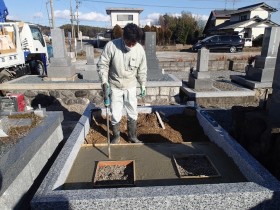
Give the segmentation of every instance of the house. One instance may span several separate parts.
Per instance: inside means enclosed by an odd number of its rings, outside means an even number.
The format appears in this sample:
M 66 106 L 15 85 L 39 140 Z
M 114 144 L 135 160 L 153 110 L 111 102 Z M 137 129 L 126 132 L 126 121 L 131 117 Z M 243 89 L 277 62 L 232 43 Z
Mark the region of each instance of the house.
M 117 24 L 121 27 L 123 28 L 127 23 L 133 23 L 139 26 L 140 24 L 140 13 L 144 10 L 140 8 L 107 8 L 106 11 L 107 14 L 110 15 L 111 22 L 111 26 L 112 28 Z
M 270 6 L 263 2 L 256 4 L 240 8 L 236 10 L 216 10 L 212 11 L 209 17 L 203 32 L 207 36 L 219 34 L 232 34 L 239 35 L 243 38 L 251 38 L 252 40 L 264 34 L 265 27 L 280 26 L 277 24 L 270 20 L 271 13 L 278 11 L 277 9 Z

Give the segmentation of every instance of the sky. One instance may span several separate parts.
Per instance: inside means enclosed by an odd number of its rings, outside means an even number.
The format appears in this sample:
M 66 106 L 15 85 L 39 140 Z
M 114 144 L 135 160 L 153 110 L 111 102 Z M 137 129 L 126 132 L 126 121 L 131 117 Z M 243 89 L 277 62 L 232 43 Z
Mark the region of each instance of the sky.
M 212 10 L 219 9 L 238 9 L 238 8 L 262 2 L 263 1 L 245 0 L 174 0 L 129 0 L 74 0 L 53 0 L 53 5 L 55 20 L 55 27 L 58 27 L 64 24 L 70 24 L 70 5 L 71 3 L 73 12 L 76 12 L 76 3 L 78 2 L 79 25 L 84 25 L 110 28 L 110 17 L 106 13 L 106 8 L 141 8 L 144 10 L 140 15 L 140 21 L 142 26 L 145 26 L 149 22 L 153 23 L 153 21 L 158 20 L 159 15 L 163 15 L 166 14 L 179 16 L 182 11 L 189 12 L 198 17 L 207 20 Z M 9 12 L 8 19 L 14 20 L 18 20 L 49 26 L 49 22 L 48 13 L 51 14 L 50 5 L 49 0 L 4 0 Z M 279 11 L 272 13 L 272 21 L 280 24 L 280 0 L 267 0 L 264 2 L 275 8 Z

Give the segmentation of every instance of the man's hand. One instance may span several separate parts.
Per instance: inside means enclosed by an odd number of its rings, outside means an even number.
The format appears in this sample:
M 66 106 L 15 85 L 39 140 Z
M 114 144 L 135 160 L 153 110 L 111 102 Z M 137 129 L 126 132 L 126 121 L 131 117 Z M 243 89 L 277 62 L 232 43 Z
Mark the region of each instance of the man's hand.
M 146 90 L 145 86 L 142 86 L 140 87 L 141 91 L 140 96 L 142 97 L 146 96 Z
M 104 103 L 105 107 L 111 106 L 110 105 L 110 87 L 108 83 L 104 83 L 102 86 L 104 97 Z

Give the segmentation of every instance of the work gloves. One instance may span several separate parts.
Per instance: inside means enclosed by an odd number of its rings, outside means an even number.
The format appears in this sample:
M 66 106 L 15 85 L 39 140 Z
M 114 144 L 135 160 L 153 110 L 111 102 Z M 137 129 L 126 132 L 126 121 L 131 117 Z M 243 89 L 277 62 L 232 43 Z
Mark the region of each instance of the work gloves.
M 146 90 L 145 86 L 141 86 L 140 89 L 141 91 L 140 96 L 142 97 L 146 96 Z
M 102 83 L 102 87 L 104 96 L 104 103 L 105 107 L 111 106 L 110 105 L 111 101 L 110 100 L 110 87 L 108 83 L 104 83 L 103 85 Z

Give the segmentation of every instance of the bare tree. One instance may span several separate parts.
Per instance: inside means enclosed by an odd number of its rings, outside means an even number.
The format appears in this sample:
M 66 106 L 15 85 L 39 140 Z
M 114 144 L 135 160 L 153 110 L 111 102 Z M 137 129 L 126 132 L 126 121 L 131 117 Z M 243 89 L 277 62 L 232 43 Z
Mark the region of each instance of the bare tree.
M 117 24 L 116 24 L 113 29 L 112 33 L 113 37 L 113 39 L 116 39 L 122 37 L 123 33 L 123 31 L 121 27 Z

